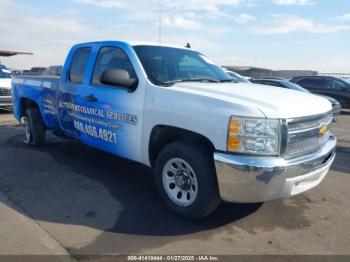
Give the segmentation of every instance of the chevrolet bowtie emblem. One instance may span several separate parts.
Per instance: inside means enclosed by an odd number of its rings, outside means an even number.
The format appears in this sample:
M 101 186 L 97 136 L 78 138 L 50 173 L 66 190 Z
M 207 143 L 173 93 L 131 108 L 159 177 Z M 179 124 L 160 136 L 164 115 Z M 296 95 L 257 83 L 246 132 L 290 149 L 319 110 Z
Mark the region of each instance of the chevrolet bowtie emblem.
M 328 131 L 328 127 L 326 125 L 322 125 L 319 131 L 320 136 L 324 136 L 327 132 Z

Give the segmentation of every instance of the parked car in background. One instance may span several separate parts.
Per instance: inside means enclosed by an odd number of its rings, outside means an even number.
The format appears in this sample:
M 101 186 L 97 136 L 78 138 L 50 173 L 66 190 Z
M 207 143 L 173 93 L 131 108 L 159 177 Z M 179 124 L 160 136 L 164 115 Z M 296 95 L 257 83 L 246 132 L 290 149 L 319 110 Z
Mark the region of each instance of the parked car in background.
M 229 76 L 235 80 L 240 83 L 250 83 L 250 81 L 245 77 L 233 71 L 232 71 L 225 69 L 224 70 Z
M 3 109 L 8 109 L 12 108 L 12 101 L 11 82 L 12 77 L 11 73 L 5 66 L 1 65 L 0 70 L 0 108 Z
M 299 85 L 303 87 L 313 93 L 316 93 L 324 95 L 329 96 L 335 99 L 340 103 L 343 108 L 350 108 L 350 81 L 345 79 L 331 76 L 305 76 L 303 77 L 297 77 L 290 80 L 290 81 Z
M 28 75 L 37 76 L 42 75 L 42 73 L 47 69 L 44 67 L 34 67 L 29 70 L 23 70 L 23 75 Z
M 0 70 L 4 69 L 7 70 L 9 69 L 5 66 L 1 64 L 0 65 Z
M 24 73 L 22 72 L 24 71 L 20 70 L 14 69 L 16 70 L 11 70 L 12 75 L 21 75 Z
M 282 77 L 268 76 L 270 77 L 264 77 L 263 79 L 280 80 L 289 80 L 287 79 Z
M 273 86 L 285 88 L 303 92 L 310 93 L 309 91 L 298 85 L 293 83 L 286 80 L 268 79 L 255 79 L 250 81 L 253 83 Z M 327 96 L 319 95 L 321 96 L 329 100 L 329 101 L 332 105 L 333 111 L 333 121 L 336 122 L 340 116 L 341 108 L 341 106 L 339 102 L 335 99 L 331 97 Z
M 63 66 L 59 66 L 55 65 L 57 66 L 50 66 L 47 68 L 46 69 L 42 74 L 44 76 L 59 76 L 61 75 L 62 67 Z

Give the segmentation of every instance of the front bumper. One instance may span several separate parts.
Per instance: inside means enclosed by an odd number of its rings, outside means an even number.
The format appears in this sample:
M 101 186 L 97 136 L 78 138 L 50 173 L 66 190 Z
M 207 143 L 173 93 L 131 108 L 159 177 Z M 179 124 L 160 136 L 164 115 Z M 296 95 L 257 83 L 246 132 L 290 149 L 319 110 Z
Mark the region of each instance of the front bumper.
M 12 107 L 12 97 L 10 96 L 0 96 L 0 107 Z
M 318 185 L 323 180 L 327 173 L 335 158 L 336 139 L 332 134 L 325 145 L 315 153 L 300 156 L 290 159 L 286 159 L 278 157 L 264 157 L 237 155 L 221 153 L 214 153 L 214 157 L 220 195 L 223 200 L 240 203 L 254 203 L 292 196 L 308 190 Z
M 342 109 L 340 104 L 339 103 L 334 105 L 333 106 L 333 122 L 336 122 L 339 118 L 341 113 L 341 109 Z

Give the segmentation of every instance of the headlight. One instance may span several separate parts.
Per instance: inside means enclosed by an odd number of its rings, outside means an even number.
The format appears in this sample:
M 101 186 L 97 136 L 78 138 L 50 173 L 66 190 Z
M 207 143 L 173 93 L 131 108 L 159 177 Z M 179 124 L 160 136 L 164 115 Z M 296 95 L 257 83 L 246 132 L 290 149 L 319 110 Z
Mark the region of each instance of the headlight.
M 227 147 L 228 151 L 235 152 L 255 154 L 272 155 L 276 155 L 279 153 L 280 141 L 280 124 L 279 120 L 274 120 L 258 118 L 249 118 L 231 117 L 229 126 L 228 135 Z

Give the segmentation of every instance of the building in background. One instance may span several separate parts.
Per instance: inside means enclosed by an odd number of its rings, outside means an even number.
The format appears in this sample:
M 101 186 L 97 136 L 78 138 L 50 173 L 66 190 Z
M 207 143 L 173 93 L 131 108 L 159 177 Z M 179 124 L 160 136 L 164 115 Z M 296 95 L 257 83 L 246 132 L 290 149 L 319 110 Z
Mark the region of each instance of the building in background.
M 350 79 L 350 73 L 319 73 L 319 75 L 324 76 L 330 76 L 339 77 L 347 79 Z
M 281 77 L 288 79 L 289 79 L 300 76 L 317 76 L 318 74 L 318 72 L 317 71 L 309 70 L 277 70 L 279 71 L 275 71 L 274 70 L 275 74 L 274 76 Z
M 223 66 L 229 70 L 236 72 L 244 76 L 249 77 L 254 79 L 259 78 L 261 78 L 269 76 L 273 76 L 273 70 L 268 69 L 264 68 L 253 67 L 247 66 Z
M 229 70 L 234 71 L 244 76 L 249 77 L 255 79 L 269 77 L 279 77 L 289 79 L 300 76 L 314 76 L 318 75 L 318 71 L 308 70 L 274 70 L 265 68 L 253 67 L 247 66 L 249 67 L 239 66 L 223 66 Z

